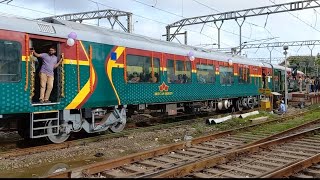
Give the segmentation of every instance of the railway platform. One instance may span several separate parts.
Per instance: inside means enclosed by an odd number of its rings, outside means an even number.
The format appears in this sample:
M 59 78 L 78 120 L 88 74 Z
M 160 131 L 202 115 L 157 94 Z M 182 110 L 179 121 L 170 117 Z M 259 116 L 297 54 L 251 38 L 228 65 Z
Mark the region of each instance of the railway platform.
M 298 106 L 300 102 L 307 106 L 315 104 L 320 103 L 320 92 L 312 92 L 308 94 L 307 95 L 305 91 L 301 92 L 293 92 L 288 94 L 289 104 L 290 105 L 294 106 Z

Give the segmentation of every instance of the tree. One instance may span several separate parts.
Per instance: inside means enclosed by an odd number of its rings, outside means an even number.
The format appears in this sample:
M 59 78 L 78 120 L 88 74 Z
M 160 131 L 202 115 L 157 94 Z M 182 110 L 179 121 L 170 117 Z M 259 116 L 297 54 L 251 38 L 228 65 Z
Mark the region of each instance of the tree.
M 320 53 L 318 53 L 315 61 L 316 63 L 316 65 L 320 65 Z

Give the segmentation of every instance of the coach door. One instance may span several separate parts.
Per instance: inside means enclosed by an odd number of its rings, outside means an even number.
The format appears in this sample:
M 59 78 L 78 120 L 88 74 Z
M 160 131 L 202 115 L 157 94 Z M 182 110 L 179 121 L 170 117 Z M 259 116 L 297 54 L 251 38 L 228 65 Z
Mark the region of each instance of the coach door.
M 280 81 L 279 77 L 280 75 L 278 70 L 274 70 L 274 75 L 273 79 L 274 83 L 273 81 L 274 87 L 274 91 L 276 92 L 280 92 L 280 83 L 279 79 Z
M 33 106 L 52 105 L 59 104 L 60 100 L 64 95 L 64 90 L 62 86 L 63 85 L 62 81 L 64 80 L 63 76 L 64 72 L 63 63 L 57 67 L 54 71 L 54 75 L 53 88 L 49 98 L 49 102 L 40 102 L 40 93 L 41 86 L 40 71 L 43 64 L 42 58 L 38 58 L 34 56 L 30 56 L 29 60 L 30 60 L 29 64 L 30 70 L 29 68 L 30 78 L 30 98 L 32 102 Z M 56 51 L 55 55 L 57 56 L 57 61 L 59 62 L 61 55 L 61 46 L 60 48 L 61 43 L 60 41 L 56 41 L 53 39 L 47 39 L 34 38 L 30 37 L 29 45 L 30 51 L 35 50 L 35 52 L 39 54 L 44 53 L 49 53 L 49 48 L 54 48 Z M 45 94 L 47 91 L 47 85 L 46 83 Z

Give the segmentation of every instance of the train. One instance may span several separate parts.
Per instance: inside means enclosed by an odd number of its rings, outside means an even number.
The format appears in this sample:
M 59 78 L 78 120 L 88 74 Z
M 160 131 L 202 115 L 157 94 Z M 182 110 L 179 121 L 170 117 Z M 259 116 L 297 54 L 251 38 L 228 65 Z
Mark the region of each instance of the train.
M 231 109 L 236 110 L 251 109 L 258 105 L 261 94 L 258 89 L 264 88 L 279 93 L 284 92 L 284 67 L 250 60 L 244 57 L 218 52 L 212 52 L 201 48 L 163 41 L 140 35 L 127 33 L 94 26 L 56 19 L 34 20 L 15 17 L 0 16 L 0 122 L 15 122 L 19 135 L 27 139 L 46 138 L 53 143 L 62 143 L 68 139 L 71 133 L 83 131 L 87 133 L 97 133 L 109 130 L 116 133 L 122 131 L 125 127 L 128 117 L 138 113 L 155 113 L 170 116 L 174 116 L 180 113 L 192 113 L 221 111 Z M 39 103 L 40 86 L 39 73 L 42 61 L 40 57 L 37 64 L 30 52 L 32 48 L 39 53 L 47 53 L 50 47 L 57 48 L 57 57 L 64 53 L 63 63 L 55 69 L 54 78 L 54 85 L 50 98 L 51 103 Z M 77 33 L 77 37 L 74 45 L 67 45 L 69 32 Z M 193 57 L 188 56 L 192 51 Z M 288 74 L 292 71 L 288 68 Z

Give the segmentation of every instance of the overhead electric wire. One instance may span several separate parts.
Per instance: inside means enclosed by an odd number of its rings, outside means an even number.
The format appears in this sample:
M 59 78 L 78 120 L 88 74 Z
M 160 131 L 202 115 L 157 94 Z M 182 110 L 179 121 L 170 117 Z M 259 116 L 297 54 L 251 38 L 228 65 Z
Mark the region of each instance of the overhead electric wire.
M 266 31 L 267 31 L 270 36 L 274 39 L 276 39 L 276 38 L 267 28 L 253 23 L 245 21 L 244 23 L 246 23 L 252 26 L 254 26 L 262 28 Z M 219 13 L 220 13 L 222 12 L 218 10 L 213 8 L 212 7 L 200 2 L 196 0 L 191 0 L 193 1 L 210 9 L 215 11 Z M 279 50 L 275 49 L 277 51 L 280 53 L 281 53 Z M 267 22 L 266 20 L 265 26 L 266 26 Z M 256 54 L 258 50 L 254 53 Z M 251 35 L 250 33 L 250 37 L 251 39 Z M 278 40 L 275 41 L 279 42 Z
M 4 4 L 2 1 L 0 4 L 1 4 L 14 7 L 22 9 L 31 11 L 40 13 L 50 15 L 55 15 L 47 12 L 34 9 L 29 8 L 16 5 L 10 4 Z
M 131 0 L 136 2 L 144 5 L 147 6 L 154 8 L 160 11 L 162 11 L 175 16 L 183 18 L 187 18 L 186 17 L 170 12 L 166 10 L 160 9 L 162 8 L 154 7 L 152 6 L 143 2 L 136 0 Z M 239 34 L 232 32 L 222 29 L 221 30 L 227 33 L 234 34 L 232 35 L 239 36 Z M 218 29 L 216 27 L 208 25 L 209 24 L 204 24 L 205 27 L 205 25 L 210 27 L 214 29 Z M 249 38 L 251 37 L 241 36 L 243 37 L 251 40 L 255 40 L 251 38 Z M 224 42 L 223 44 L 225 44 Z
M 165 25 L 169 24 L 168 23 L 163 22 L 149 18 L 135 13 L 132 14 L 138 17 L 146 19 L 152 21 Z M 117 10 L 120 10 L 118 9 L 117 9 L 103 3 L 98 2 L 93 0 L 87 0 L 91 2 L 97 3 L 103 6 Z M 200 33 L 200 34 L 209 38 L 212 40 L 217 41 L 217 40 L 211 37 L 210 36 L 203 33 Z M 199 32 L 185 28 L 182 28 L 189 31 L 191 32 L 198 33 L 199 33 Z M 222 44 L 224 44 L 231 47 L 232 46 L 225 43 Z M 176 15 L 179 16 L 181 15 Z M 148 6 L 150 6 L 149 4 Z M 172 14 L 174 14 L 173 12 Z
M 18 8 L 31 11 L 34 12 L 36 12 L 52 16 L 55 16 L 55 14 L 47 12 L 34 9 L 30 8 L 23 7 L 18 5 L 8 4 L 3 4 L 7 1 L 1 1 L 2 3 L 0 3 L 1 4 Z M 142 18 L 159 23 L 165 25 L 167 25 L 167 23 L 159 21 L 149 18 L 136 14 L 133 14 L 136 16 Z M 14 14 L 5 13 L 1 13 L 1 14 L 14 16 L 27 19 L 33 19 L 30 17 L 26 18 L 25 16 L 21 16 Z M 99 4 L 113 9 L 116 9 L 112 7 L 98 2 L 91 0 L 87 0 Z M 201 34 L 211 39 L 216 41 L 215 39 L 205 34 Z M 85 24 L 94 25 L 96 25 L 91 23 L 86 22 Z M 196 33 L 200 33 L 198 32 L 194 31 L 187 29 L 187 30 Z
M 296 18 L 308 26 L 317 31 L 320 32 L 320 30 L 317 29 L 303 20 L 297 16 L 291 13 L 292 12 L 286 12 L 288 13 Z M 269 0 L 270 2 L 276 5 L 276 3 L 271 0 Z
M 275 36 L 266 28 L 262 26 L 258 25 L 257 24 L 246 21 L 243 23 L 245 23 L 258 27 L 265 29 L 268 33 L 268 34 L 274 38 Z M 206 7 L 219 13 L 220 13 L 222 12 L 218 10 L 214 8 L 213 8 L 210 6 L 200 2 L 196 0 L 191 0 L 201 5 Z M 266 23 L 265 24 L 266 26 Z

